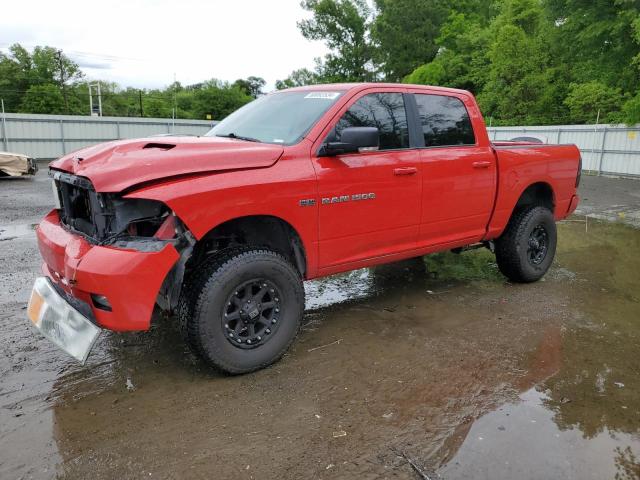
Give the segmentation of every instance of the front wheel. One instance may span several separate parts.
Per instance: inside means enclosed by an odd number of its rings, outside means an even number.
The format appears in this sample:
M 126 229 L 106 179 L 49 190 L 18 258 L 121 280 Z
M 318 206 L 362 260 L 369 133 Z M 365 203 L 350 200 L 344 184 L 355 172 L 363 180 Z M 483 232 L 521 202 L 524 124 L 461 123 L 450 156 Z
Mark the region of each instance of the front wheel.
M 184 287 L 179 310 L 186 340 L 193 351 L 210 365 L 226 373 L 235 374 L 247 373 L 265 367 L 278 360 L 290 346 L 298 332 L 304 308 L 304 291 L 301 277 L 291 263 L 278 253 L 260 248 L 240 247 L 220 254 L 201 265 Z
M 496 258 L 498 266 L 501 272 L 512 281 L 524 283 L 537 281 L 546 273 L 553 261 L 557 243 L 557 231 L 553 213 L 545 207 L 537 206 L 524 209 L 514 214 L 505 231 L 496 241 Z

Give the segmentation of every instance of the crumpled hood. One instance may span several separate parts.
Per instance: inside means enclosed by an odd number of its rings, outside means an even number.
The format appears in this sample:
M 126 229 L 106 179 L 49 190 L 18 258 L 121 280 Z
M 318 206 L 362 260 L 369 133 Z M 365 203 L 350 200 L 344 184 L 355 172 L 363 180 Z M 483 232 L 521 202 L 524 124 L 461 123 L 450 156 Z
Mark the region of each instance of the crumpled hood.
M 120 192 L 126 189 L 145 182 L 176 176 L 232 170 L 269 167 L 279 159 L 283 152 L 283 148 L 277 145 L 258 143 L 219 137 L 152 137 L 140 139 L 114 141 L 85 148 L 64 156 L 50 164 L 51 168 L 64 171 L 89 178 L 98 192 Z

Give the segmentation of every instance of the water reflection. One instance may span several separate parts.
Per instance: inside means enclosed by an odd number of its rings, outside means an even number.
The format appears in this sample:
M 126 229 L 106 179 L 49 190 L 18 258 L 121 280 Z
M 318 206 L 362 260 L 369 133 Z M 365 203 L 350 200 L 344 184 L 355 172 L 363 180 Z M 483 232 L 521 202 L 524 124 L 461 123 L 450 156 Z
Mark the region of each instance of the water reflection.
M 554 412 L 546 407 L 551 400 L 547 392 L 532 388 L 521 395 L 519 403 L 510 403 L 476 421 L 470 430 L 465 441 L 456 456 L 438 472 L 446 479 L 468 478 L 481 479 L 557 479 L 564 478 L 587 479 L 639 479 L 640 466 L 636 457 L 640 451 L 640 439 L 636 434 L 624 433 L 605 427 L 598 433 L 587 438 L 580 429 L 560 427 L 555 421 Z
M 459 255 L 445 254 L 349 273 L 307 283 L 307 326 L 289 355 L 274 367 L 247 376 L 228 378 L 212 372 L 192 357 L 169 322 L 161 322 L 149 333 L 130 335 L 107 334 L 87 367 L 67 366 L 57 379 L 53 394 L 55 437 L 63 458 L 61 470 L 67 478 L 82 478 L 98 469 L 96 477 L 169 476 L 176 471 L 188 471 L 205 478 L 215 471 L 222 478 L 392 477 L 409 478 L 414 474 L 391 450 L 404 452 L 431 472 L 439 467 L 444 478 L 638 478 L 640 387 L 637 381 L 637 319 L 640 312 L 636 290 L 640 246 L 633 231 L 609 231 L 607 225 L 591 225 L 587 236 L 579 225 L 562 225 L 558 262 L 544 282 L 523 286 L 508 284 L 497 272 L 492 255 L 482 250 Z

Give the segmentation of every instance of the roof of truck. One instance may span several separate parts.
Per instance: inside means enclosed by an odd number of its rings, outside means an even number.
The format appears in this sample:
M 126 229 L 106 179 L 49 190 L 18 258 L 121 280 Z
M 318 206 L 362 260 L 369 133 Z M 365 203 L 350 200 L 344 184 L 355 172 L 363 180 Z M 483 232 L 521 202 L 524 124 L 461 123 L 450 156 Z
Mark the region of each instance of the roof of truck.
M 401 87 L 415 89 L 422 89 L 434 91 L 440 91 L 444 93 L 454 93 L 471 95 L 469 91 L 464 90 L 438 86 L 412 84 L 394 83 L 386 83 L 364 82 L 362 83 L 345 83 L 323 84 L 310 85 L 286 89 L 289 91 L 315 91 L 322 90 L 339 91 L 362 90 L 370 88 Z

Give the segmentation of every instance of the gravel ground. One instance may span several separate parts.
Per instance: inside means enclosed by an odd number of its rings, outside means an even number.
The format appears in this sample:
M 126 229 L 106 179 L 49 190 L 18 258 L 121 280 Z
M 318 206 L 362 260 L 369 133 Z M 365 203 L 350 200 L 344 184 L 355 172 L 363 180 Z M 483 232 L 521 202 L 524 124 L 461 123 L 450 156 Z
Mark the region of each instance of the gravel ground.
M 576 214 L 609 221 L 620 221 L 640 229 L 640 179 L 634 179 L 584 175 L 579 189 L 581 201 Z
M 141 334 L 103 334 L 85 367 L 79 366 L 40 337 L 29 325 L 24 308 L 41 263 L 32 227 L 50 207 L 51 191 L 45 171 L 33 179 L 0 179 L 0 244 L 3 266 L 0 276 L 0 479 L 57 478 L 70 479 L 157 478 L 325 478 L 472 479 L 640 478 L 640 384 L 638 374 L 640 232 L 634 229 L 640 208 L 640 181 L 585 176 L 579 192 L 583 199 L 578 216 L 560 224 L 557 260 L 544 280 L 530 285 L 511 285 L 498 273 L 491 254 L 484 250 L 438 255 L 308 282 L 305 327 L 290 353 L 275 366 L 245 377 L 223 377 L 209 370 L 187 351 L 170 319 Z M 581 215 L 593 217 L 586 226 Z

